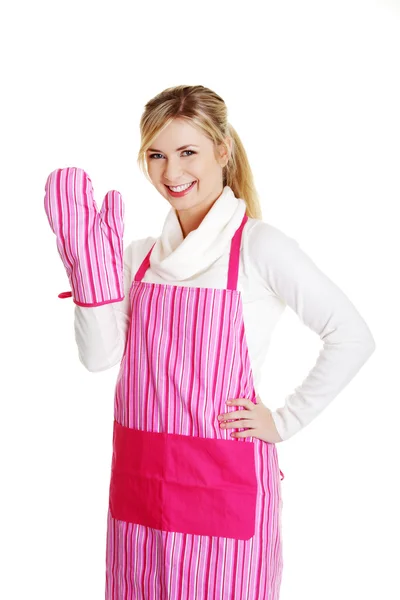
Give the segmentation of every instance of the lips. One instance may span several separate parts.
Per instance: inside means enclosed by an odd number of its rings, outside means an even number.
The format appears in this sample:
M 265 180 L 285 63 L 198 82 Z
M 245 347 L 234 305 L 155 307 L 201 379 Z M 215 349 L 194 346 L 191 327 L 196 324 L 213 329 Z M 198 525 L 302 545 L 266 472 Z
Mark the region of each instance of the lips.
M 173 190 L 170 188 L 175 187 L 180 187 L 184 185 L 188 185 L 187 186 L 190 187 L 189 184 L 191 184 L 195 182 L 193 181 L 191 182 L 183 183 L 176 186 L 167 186 L 169 185 L 165 186 L 172 191 L 177 192 L 179 191 L 177 190 Z M 183 191 L 185 190 L 180 190 Z
M 196 181 L 193 181 L 190 186 L 185 189 L 181 191 L 174 191 L 169 188 L 170 187 L 166 185 L 167 188 L 169 193 L 172 197 L 178 198 L 183 196 L 190 192 L 195 186 L 196 185 Z

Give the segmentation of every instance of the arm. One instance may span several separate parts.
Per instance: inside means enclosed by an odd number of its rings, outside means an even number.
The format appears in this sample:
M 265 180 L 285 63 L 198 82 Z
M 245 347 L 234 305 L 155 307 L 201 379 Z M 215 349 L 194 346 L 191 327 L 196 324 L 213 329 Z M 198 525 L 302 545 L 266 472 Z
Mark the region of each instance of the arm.
M 134 240 L 124 251 L 123 259 L 124 265 L 123 271 L 124 297 L 122 301 L 95 307 L 87 307 L 75 306 L 75 318 L 74 322 L 75 338 L 78 347 L 79 359 L 86 369 L 92 372 L 104 371 L 118 364 L 122 359 L 131 317 L 131 310 L 129 298 L 129 293 L 133 278 L 140 264 L 154 242 L 156 238 L 148 237 L 138 240 Z
M 115 190 L 109 191 L 104 198 L 99 212 L 94 197 L 92 181 L 83 169 L 74 167 L 56 169 L 48 176 L 45 186 L 44 208 L 51 228 L 56 236 L 57 248 L 67 273 L 72 291 L 60 297 L 72 296 L 77 309 L 75 315 L 76 333 L 81 361 L 90 370 L 102 370 L 114 364 L 122 353 L 121 347 L 128 318 L 126 313 L 128 304 L 127 290 L 130 280 L 130 269 L 124 258 L 123 248 L 124 216 L 124 204 L 120 193 Z M 123 276 L 124 271 L 127 278 L 124 286 Z M 112 308 L 114 303 L 118 305 L 117 309 Z
M 131 284 L 131 268 L 127 261 L 129 248 L 124 253 L 123 281 L 124 285 L 124 297 L 122 301 L 94 307 L 82 307 L 75 304 L 74 322 L 75 338 L 78 348 L 79 359 L 86 369 L 92 372 L 104 371 L 116 365 L 121 361 L 130 320 L 129 291 Z
M 249 234 L 249 251 L 255 271 L 270 291 L 278 297 L 295 312 L 304 324 L 320 336 L 323 345 L 314 366 L 300 385 L 286 397 L 283 406 L 272 412 L 274 423 L 282 440 L 288 439 L 312 421 L 339 393 L 357 373 L 373 352 L 375 348 L 375 342 L 369 328 L 353 304 L 339 287 L 321 271 L 295 240 L 269 224 L 258 221 Z

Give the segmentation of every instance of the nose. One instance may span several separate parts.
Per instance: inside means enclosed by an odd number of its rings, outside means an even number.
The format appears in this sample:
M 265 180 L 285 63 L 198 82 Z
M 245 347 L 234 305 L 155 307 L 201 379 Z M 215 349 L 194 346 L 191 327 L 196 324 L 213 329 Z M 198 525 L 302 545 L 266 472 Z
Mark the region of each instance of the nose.
M 175 159 L 168 159 L 166 163 L 164 170 L 164 175 L 165 181 L 172 185 L 176 182 L 182 181 L 182 176 L 183 172 L 181 163 L 180 163 L 179 159 L 173 160 Z

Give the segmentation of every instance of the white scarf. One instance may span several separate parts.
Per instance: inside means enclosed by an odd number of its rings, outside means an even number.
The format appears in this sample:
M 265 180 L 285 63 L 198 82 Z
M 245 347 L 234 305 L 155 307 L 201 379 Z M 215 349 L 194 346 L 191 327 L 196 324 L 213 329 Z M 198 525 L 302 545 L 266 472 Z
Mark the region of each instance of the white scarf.
M 184 238 L 176 210 L 172 207 L 165 220 L 161 235 L 156 241 L 150 256 L 150 269 L 164 279 L 172 281 L 180 281 L 196 276 L 207 269 L 223 254 L 230 243 L 235 232 L 240 225 L 246 210 L 246 204 L 243 199 L 235 197 L 233 191 L 229 186 L 225 186 L 221 194 L 211 207 L 197 228 L 193 230 Z

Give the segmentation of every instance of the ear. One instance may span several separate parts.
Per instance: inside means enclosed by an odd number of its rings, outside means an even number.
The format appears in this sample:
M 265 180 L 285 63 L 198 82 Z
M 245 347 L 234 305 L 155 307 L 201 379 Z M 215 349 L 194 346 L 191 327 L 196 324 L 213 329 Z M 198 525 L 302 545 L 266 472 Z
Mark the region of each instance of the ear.
M 233 138 L 230 136 L 226 136 L 225 141 L 228 147 L 229 151 L 229 157 L 232 151 L 233 142 Z
M 221 166 L 226 166 L 230 159 L 232 151 L 232 143 L 233 141 L 231 137 L 227 136 L 224 141 L 226 142 L 227 146 L 227 148 L 224 144 L 220 144 L 219 149 L 219 154 L 221 161 Z

